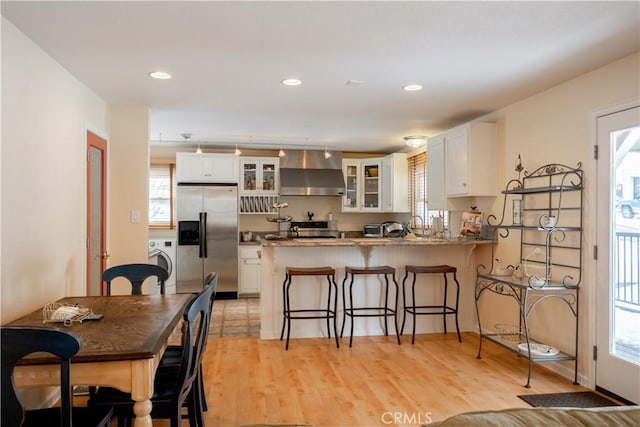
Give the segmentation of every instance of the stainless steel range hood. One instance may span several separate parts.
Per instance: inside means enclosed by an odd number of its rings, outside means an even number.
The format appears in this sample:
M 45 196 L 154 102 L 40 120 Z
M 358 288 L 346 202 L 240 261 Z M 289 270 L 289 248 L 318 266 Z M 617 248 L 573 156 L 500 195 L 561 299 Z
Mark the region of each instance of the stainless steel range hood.
M 345 191 L 345 183 L 342 171 L 342 156 L 340 152 L 333 151 L 329 152 L 332 156 L 327 159 L 324 151 L 298 150 L 287 150 L 285 156 L 280 158 L 280 195 L 302 195 L 325 196 L 343 196 Z

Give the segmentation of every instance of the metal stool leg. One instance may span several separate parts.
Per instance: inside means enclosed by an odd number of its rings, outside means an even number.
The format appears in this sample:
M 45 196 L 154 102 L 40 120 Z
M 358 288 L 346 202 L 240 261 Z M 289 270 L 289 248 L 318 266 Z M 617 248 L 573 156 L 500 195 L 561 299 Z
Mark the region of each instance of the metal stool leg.
M 346 320 L 346 314 L 347 310 L 346 299 L 345 284 L 347 280 L 348 276 L 348 273 L 345 273 L 345 276 L 342 282 L 342 289 L 343 311 L 342 324 L 341 329 L 340 336 L 342 339 Z
M 447 310 L 447 301 L 448 287 L 447 274 L 443 272 L 444 280 L 444 297 L 442 310 L 443 318 L 443 325 L 444 333 L 446 336 L 447 332 L 447 326 L 446 322 Z
M 395 286 L 395 292 L 394 313 L 394 325 L 398 344 L 401 345 L 400 332 L 399 334 L 398 325 L 398 297 L 399 289 L 398 284 L 395 277 L 395 274 L 393 274 L 392 277 L 393 282 Z
M 406 294 L 406 288 L 405 284 L 408 276 L 408 272 L 405 272 L 405 274 L 402 283 L 402 289 L 403 311 L 403 318 L 401 327 L 400 332 L 400 334 L 403 334 L 406 319 L 407 315 Z
M 283 299 L 283 321 L 280 339 L 281 340 L 283 339 L 285 330 L 286 323 L 288 310 L 287 303 L 287 298 L 285 288 L 286 290 L 286 284 L 289 277 L 288 275 L 285 275 L 285 279 L 284 279 L 282 287 Z
M 462 342 L 461 337 L 458 320 L 459 295 L 460 287 L 456 276 L 456 272 L 453 272 L 453 278 L 456 285 L 456 291 L 455 312 L 455 320 L 457 333 L 459 342 Z
M 337 310 L 338 294 L 338 290 L 337 285 L 335 281 L 335 275 L 331 275 L 331 282 L 329 285 L 330 287 L 333 286 L 335 290 L 333 317 L 334 323 L 334 334 L 337 348 L 340 348 L 337 327 Z

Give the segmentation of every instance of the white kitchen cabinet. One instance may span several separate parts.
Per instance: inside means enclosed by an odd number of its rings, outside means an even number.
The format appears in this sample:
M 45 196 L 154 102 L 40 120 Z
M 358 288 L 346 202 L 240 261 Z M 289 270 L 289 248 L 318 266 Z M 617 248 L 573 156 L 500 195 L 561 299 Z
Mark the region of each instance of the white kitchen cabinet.
M 239 247 L 240 262 L 239 265 L 239 279 L 238 294 L 259 294 L 261 290 L 261 245 L 244 245 Z
M 361 166 L 361 161 L 358 159 L 343 159 L 342 164 L 343 173 L 345 180 L 345 194 L 342 198 L 342 212 L 359 212 L 361 204 L 361 180 L 360 176 Z
M 365 159 L 361 160 L 361 179 L 362 185 L 361 212 L 382 212 L 381 197 L 381 192 L 382 188 L 381 183 L 381 177 L 382 161 L 379 157 L 374 159 Z
M 216 154 L 176 153 L 176 178 L 178 183 L 238 183 L 239 169 L 239 162 L 238 157 L 233 154 Z
M 452 129 L 444 133 L 445 157 L 445 183 L 447 197 L 482 196 L 497 196 L 496 152 L 497 148 L 496 124 L 490 123 L 469 123 Z
M 381 193 L 382 187 L 381 182 L 382 158 L 371 158 L 369 159 L 343 159 L 343 171 L 346 182 L 346 189 L 342 205 L 342 212 L 382 212 L 382 200 Z
M 428 139 L 427 148 L 427 203 L 430 210 L 448 210 L 447 205 L 445 185 L 445 135 L 439 135 Z
M 382 159 L 382 170 L 381 174 L 382 186 L 382 210 L 385 212 L 409 212 L 408 185 L 408 170 L 407 155 L 404 153 L 393 153 L 386 156 Z
M 240 168 L 241 172 L 240 181 L 241 187 L 240 192 L 244 194 L 258 194 L 274 195 L 278 193 L 279 184 L 278 182 L 279 176 L 278 172 L 279 164 L 279 157 L 257 157 L 255 158 L 241 158 L 240 163 Z
M 408 193 L 408 167 L 406 153 L 394 153 L 382 158 L 354 159 L 343 159 L 343 171 L 346 186 L 344 195 L 342 199 L 342 212 L 409 212 Z

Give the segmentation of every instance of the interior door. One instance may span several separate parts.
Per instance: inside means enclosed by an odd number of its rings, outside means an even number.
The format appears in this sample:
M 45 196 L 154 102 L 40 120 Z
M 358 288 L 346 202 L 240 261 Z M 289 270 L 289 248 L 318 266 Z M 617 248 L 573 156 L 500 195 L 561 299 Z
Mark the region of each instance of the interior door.
M 88 296 L 99 296 L 104 294 L 103 283 L 100 277 L 106 266 L 106 259 L 108 255 L 106 251 L 106 190 L 106 140 L 90 132 L 87 132 L 87 180 L 87 216 L 86 220 L 87 228 L 87 251 L 86 255 L 87 275 L 86 283 Z
M 640 403 L 640 286 L 639 282 L 640 210 L 630 218 L 628 213 L 623 214 L 621 207 L 624 200 L 633 200 L 640 195 L 640 106 L 597 118 L 597 132 L 599 157 L 597 162 L 597 241 L 598 249 L 597 272 L 597 339 L 596 386 L 633 402 Z

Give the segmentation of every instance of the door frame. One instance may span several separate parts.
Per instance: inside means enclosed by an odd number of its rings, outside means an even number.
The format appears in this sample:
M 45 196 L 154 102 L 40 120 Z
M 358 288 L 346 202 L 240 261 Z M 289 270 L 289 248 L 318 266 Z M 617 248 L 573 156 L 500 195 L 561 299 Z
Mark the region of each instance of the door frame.
M 597 227 L 595 210 L 597 197 L 597 165 L 598 161 L 593 154 L 598 143 L 598 131 L 597 122 L 599 117 L 606 116 L 632 108 L 640 106 L 640 98 L 636 97 L 594 110 L 590 114 L 591 137 L 589 141 L 592 154 L 589 163 L 592 174 L 591 174 L 594 185 L 589 185 L 585 191 L 589 201 L 587 208 L 594 212 L 592 221 L 588 221 L 588 236 L 585 240 L 585 258 L 582 266 L 586 268 L 585 275 L 591 279 L 588 288 L 580 291 L 586 294 L 583 298 L 587 299 L 588 316 L 582 316 L 587 337 L 587 346 L 584 353 L 588 358 L 586 380 L 580 382 L 589 388 L 595 390 L 596 384 L 596 362 L 593 357 L 593 350 L 597 343 L 597 323 L 590 324 L 587 318 L 597 314 L 597 294 L 596 281 L 597 269 L 594 257 L 594 249 L 597 244 Z
M 101 218 L 102 222 L 101 227 L 101 237 L 103 245 L 101 251 L 103 254 L 107 247 L 107 220 L 106 216 L 107 210 L 107 167 L 108 161 L 107 138 L 99 133 L 87 128 L 85 132 L 86 143 L 85 148 L 86 171 L 85 172 L 86 199 L 85 216 L 86 229 L 85 246 L 85 294 L 90 295 L 91 274 L 90 261 L 90 250 L 89 239 L 91 226 L 90 209 L 91 194 L 90 175 L 91 171 L 90 167 L 89 154 L 91 147 L 95 147 L 103 152 L 101 170 L 101 185 L 102 199 L 101 203 L 102 207 Z M 106 259 L 103 255 L 101 258 L 101 270 L 104 271 L 106 267 Z M 101 284 L 101 294 L 104 295 L 104 284 Z

